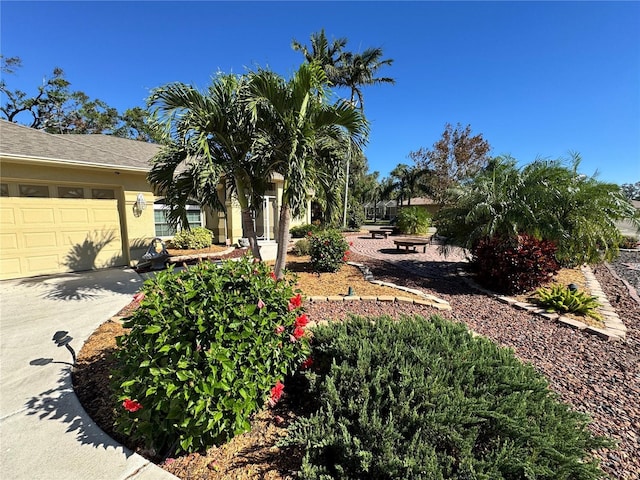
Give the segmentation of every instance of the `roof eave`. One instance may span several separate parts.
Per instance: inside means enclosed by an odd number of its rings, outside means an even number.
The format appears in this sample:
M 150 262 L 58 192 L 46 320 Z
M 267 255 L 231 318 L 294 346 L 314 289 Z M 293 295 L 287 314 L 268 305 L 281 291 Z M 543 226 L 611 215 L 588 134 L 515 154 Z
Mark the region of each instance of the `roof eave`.
M 144 173 L 148 173 L 151 167 L 147 168 L 120 165 L 99 163 L 76 160 L 62 159 L 56 158 L 36 157 L 25 155 L 20 155 L 0 152 L 0 158 L 23 163 L 30 163 L 51 165 L 62 166 L 81 166 L 87 168 L 93 168 L 133 172 Z

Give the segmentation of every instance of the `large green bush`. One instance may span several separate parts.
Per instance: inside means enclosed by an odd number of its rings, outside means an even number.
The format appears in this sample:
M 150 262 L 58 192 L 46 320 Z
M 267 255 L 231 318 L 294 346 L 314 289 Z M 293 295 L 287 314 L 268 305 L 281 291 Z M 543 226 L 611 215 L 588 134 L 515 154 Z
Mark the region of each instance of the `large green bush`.
M 120 347 L 117 353 L 118 367 L 113 374 L 118 403 L 116 426 L 119 431 L 153 449 L 159 454 L 206 449 L 250 428 L 249 417 L 263 407 L 270 392 L 277 397 L 281 379 L 294 370 L 308 355 L 308 342 L 303 335 L 303 328 L 307 321 L 302 309 L 301 298 L 293 290 L 294 279 L 276 281 L 268 266 L 245 257 L 238 261 L 229 261 L 218 267 L 210 262 L 203 262 L 181 272 L 161 272 L 153 279 L 146 281 L 139 297 L 140 306 L 124 324 L 131 332 L 117 339 Z
M 338 231 L 331 228 L 326 230 L 317 232 L 308 237 L 310 244 L 310 252 L 312 268 L 316 272 L 337 272 L 347 260 L 349 249 L 349 245 L 344 236 Z
M 431 217 L 426 209 L 414 206 L 409 207 L 404 207 L 399 210 L 397 216 L 397 227 L 401 233 L 414 235 L 417 234 L 426 234 L 431 224 Z
M 588 418 L 560 402 L 545 380 L 532 365 L 521 363 L 510 349 L 502 348 L 482 337 L 475 337 L 462 325 L 434 317 L 429 320 L 419 317 L 397 320 L 383 318 L 354 318 L 314 328 L 313 369 L 306 373 L 309 396 L 317 401 L 315 414 L 297 419 L 282 444 L 306 449 L 299 478 L 308 479 L 472 479 L 495 480 L 503 479 L 580 480 L 603 478 L 604 474 L 589 454 L 592 449 L 611 444 L 605 438 L 594 436 L 587 428 Z
M 294 238 L 303 238 L 307 236 L 309 232 L 313 233 L 322 230 L 320 226 L 313 224 L 304 224 L 302 225 L 297 225 L 290 228 L 289 231 L 293 239 Z
M 212 243 L 212 231 L 209 230 L 203 227 L 196 227 L 189 230 L 182 230 L 176 233 L 170 243 L 176 248 L 181 249 L 197 249 L 209 247 Z

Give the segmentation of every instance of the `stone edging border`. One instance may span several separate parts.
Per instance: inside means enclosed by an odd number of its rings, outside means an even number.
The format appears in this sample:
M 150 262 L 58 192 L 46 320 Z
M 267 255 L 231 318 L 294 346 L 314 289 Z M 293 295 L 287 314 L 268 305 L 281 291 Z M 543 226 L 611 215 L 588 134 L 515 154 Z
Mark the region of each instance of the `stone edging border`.
M 499 295 L 482 287 L 472 280 L 464 270 L 459 269 L 458 274 L 471 287 L 485 294 L 494 298 L 499 302 L 510 305 L 517 309 L 524 310 L 542 317 L 548 320 L 556 321 L 565 326 L 596 335 L 610 342 L 620 341 L 626 339 L 626 335 L 627 329 L 616 312 L 610 304 L 599 283 L 591 270 L 589 266 L 582 266 L 581 269 L 585 277 L 587 287 L 593 296 L 596 296 L 601 306 L 599 310 L 603 318 L 605 328 L 600 328 L 592 326 L 571 318 L 555 313 L 550 313 L 538 306 L 525 302 L 521 302 L 511 297 Z
M 439 310 L 452 310 L 449 302 L 429 294 L 413 289 L 386 282 L 375 280 L 369 268 L 362 264 L 354 262 L 345 262 L 349 265 L 359 268 L 363 275 L 365 280 L 373 284 L 393 288 L 420 297 L 425 300 L 414 299 L 402 296 L 336 296 L 309 296 L 308 300 L 315 303 L 331 301 L 336 302 L 363 301 L 368 302 L 388 302 L 409 303 L 433 307 Z

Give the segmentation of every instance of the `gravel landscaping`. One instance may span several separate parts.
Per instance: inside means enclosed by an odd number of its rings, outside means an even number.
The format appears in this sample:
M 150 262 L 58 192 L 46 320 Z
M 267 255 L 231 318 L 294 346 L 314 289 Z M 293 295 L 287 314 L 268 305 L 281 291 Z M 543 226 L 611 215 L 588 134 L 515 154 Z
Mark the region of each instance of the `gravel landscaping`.
M 531 362 L 548 380 L 552 389 L 577 410 L 588 414 L 594 419 L 591 427 L 595 433 L 612 437 L 618 444 L 617 450 L 597 452 L 603 469 L 614 478 L 628 480 L 640 478 L 640 343 L 640 306 L 629 293 L 626 285 L 603 265 L 593 269 L 606 295 L 628 329 L 627 340 L 609 343 L 593 335 L 562 326 L 556 323 L 500 303 L 492 298 L 478 293 L 465 284 L 454 273 L 462 257 L 445 258 L 435 255 L 429 260 L 398 255 L 397 261 L 388 261 L 370 256 L 377 256 L 362 237 L 355 242 L 353 260 L 367 265 L 377 279 L 419 289 L 448 301 L 452 307 L 452 312 L 438 312 L 442 316 L 465 323 L 470 328 L 504 346 L 511 347 L 523 361 Z M 341 318 L 348 312 L 362 315 L 409 314 L 431 315 L 435 310 L 417 305 L 374 302 L 329 302 L 309 306 L 309 317 L 314 320 Z M 621 263 L 634 263 L 624 254 L 611 268 L 628 282 L 637 286 L 638 274 Z

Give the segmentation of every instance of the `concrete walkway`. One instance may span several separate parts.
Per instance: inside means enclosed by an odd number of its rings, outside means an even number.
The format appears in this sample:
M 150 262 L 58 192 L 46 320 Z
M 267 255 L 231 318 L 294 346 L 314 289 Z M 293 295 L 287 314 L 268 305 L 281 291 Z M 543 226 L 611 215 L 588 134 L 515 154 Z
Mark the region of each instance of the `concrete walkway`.
M 56 332 L 66 331 L 72 339 L 69 344 L 76 351 L 80 350 L 84 342 L 95 329 L 131 301 L 131 297 L 140 287 L 142 279 L 132 269 L 110 269 L 97 271 L 0 282 L 1 295 L 0 314 L 0 478 L 14 480 L 115 480 L 159 480 L 176 478 L 142 457 L 121 446 L 98 428 L 86 414 L 73 391 L 71 379 L 72 353 L 63 346 L 58 348 L 52 339 Z

